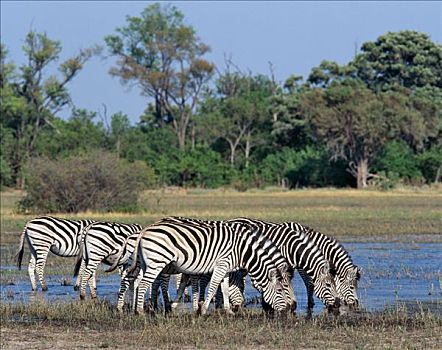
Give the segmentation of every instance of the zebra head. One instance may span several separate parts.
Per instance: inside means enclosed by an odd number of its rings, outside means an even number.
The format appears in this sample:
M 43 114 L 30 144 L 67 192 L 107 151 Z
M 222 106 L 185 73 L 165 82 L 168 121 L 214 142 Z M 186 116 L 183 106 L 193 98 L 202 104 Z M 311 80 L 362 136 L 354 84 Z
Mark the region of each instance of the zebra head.
M 360 281 L 361 272 L 360 268 L 356 266 L 352 266 L 344 272 L 335 277 L 337 291 L 343 302 L 346 305 L 352 310 L 357 309 L 359 304 L 357 292 L 357 287 L 359 279 Z
M 278 313 L 282 314 L 289 310 L 292 302 L 289 295 L 293 295 L 293 291 L 291 288 L 291 282 L 290 285 L 291 292 L 284 281 L 284 278 L 280 270 L 281 269 L 271 269 L 269 272 L 269 276 L 268 283 L 263 286 L 262 291 L 262 298 L 263 308 L 266 313 L 272 313 L 274 310 Z
M 336 271 L 330 266 L 329 262 L 325 260 L 319 267 L 314 283 L 314 291 L 317 296 L 326 306 L 329 311 L 335 313 L 339 313 L 340 301 L 339 295 L 337 291 L 335 281 Z

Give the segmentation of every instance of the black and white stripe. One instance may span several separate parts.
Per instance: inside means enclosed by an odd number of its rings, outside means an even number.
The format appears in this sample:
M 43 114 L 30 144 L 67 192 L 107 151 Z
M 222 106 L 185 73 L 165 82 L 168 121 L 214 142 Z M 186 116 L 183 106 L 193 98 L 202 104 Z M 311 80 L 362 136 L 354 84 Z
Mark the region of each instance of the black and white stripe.
M 86 286 L 90 279 L 94 279 L 94 275 L 97 268 L 100 263 L 112 265 L 112 269 L 125 263 L 129 258 L 133 251 L 136 237 L 135 233 L 137 233 L 142 229 L 142 225 L 110 222 L 96 222 L 91 224 L 84 230 L 80 244 L 81 246 L 74 275 L 79 275 L 80 285 L 80 298 L 84 299 L 86 295 Z M 91 287 L 91 298 L 96 298 L 96 291 Z
M 282 254 L 293 268 L 302 269 L 310 281 L 311 293 L 314 290 L 317 295 L 330 310 L 337 311 L 340 305 L 340 300 L 334 279 L 335 271 L 331 266 L 322 253 L 312 242 L 309 242 L 309 237 L 301 230 L 296 228 L 297 225 L 280 224 L 245 218 L 236 219 L 224 221 L 230 223 L 240 223 L 248 226 L 260 231 L 262 235 L 273 242 L 280 249 Z M 207 221 L 177 217 L 171 217 L 167 219 L 178 222 L 187 222 L 197 224 L 208 224 L 215 223 L 218 221 Z M 263 299 L 263 307 L 268 310 L 268 306 Z
M 195 287 L 198 282 L 198 286 L 193 294 L 193 309 L 195 312 L 198 308 L 198 303 L 204 302 L 205 296 L 205 291 L 211 279 L 211 274 L 197 275 L 178 274 L 179 277 L 176 279 L 180 281 L 177 289 L 176 296 L 171 308 L 176 308 L 182 299 L 185 289 L 192 283 Z M 228 290 L 229 298 L 229 303 L 233 310 L 236 311 L 244 305 L 244 301 L 245 279 L 247 275 L 247 270 L 243 269 L 241 269 L 229 273 L 229 286 Z M 223 302 L 221 289 L 218 287 L 216 295 L 216 307 L 220 308 Z M 196 281 L 191 281 L 192 278 L 196 278 Z
M 82 229 L 94 221 L 90 220 L 71 220 L 47 216 L 42 216 L 29 221 L 25 226 L 20 238 L 19 248 L 16 257 L 17 265 L 20 270 L 24 251 L 25 239 L 28 243 L 31 254 L 28 270 L 32 286 L 32 290 L 37 290 L 37 275 L 43 291 L 48 290 L 44 275 L 44 270 L 49 251 L 61 257 L 75 257 L 79 252 L 79 239 Z
M 306 226 L 291 222 L 287 222 L 280 225 L 287 225 L 294 230 L 300 230 L 306 234 L 309 238 L 322 252 L 324 256 L 336 270 L 335 282 L 338 294 L 344 304 L 349 306 L 350 309 L 356 309 L 359 304 L 357 292 L 358 281 L 360 280 L 361 272 L 359 268 L 354 264 L 349 254 L 341 244 L 334 239 L 327 236 Z M 308 297 L 308 306 L 310 313 L 314 306 L 313 289 L 311 278 L 303 270 L 299 268 L 299 272 L 306 286 Z
M 283 254 L 293 266 L 297 268 L 306 286 L 308 297 L 308 311 L 310 314 L 314 306 L 313 295 L 313 291 L 327 305 L 332 305 L 323 298 L 323 291 L 327 288 L 327 284 L 330 283 L 330 278 L 322 278 L 316 274 L 317 268 L 313 268 L 317 263 L 315 259 L 326 260 L 333 270 L 334 278 L 333 278 L 338 298 L 346 303 L 351 304 L 357 303 L 357 299 L 356 290 L 349 286 L 357 286 L 356 278 L 359 279 L 359 269 L 353 264 L 349 255 L 341 245 L 337 241 L 326 236 L 305 226 L 295 222 L 275 223 L 260 220 L 245 218 L 239 218 L 230 221 L 235 222 L 240 222 L 255 226 L 263 230 L 263 234 L 273 241 L 281 250 Z M 312 245 L 321 252 L 321 256 L 314 255 L 310 256 L 303 256 L 302 248 L 307 246 L 308 244 Z
M 141 266 L 142 278 L 138 286 L 136 312 L 142 312 L 145 293 L 162 271 L 166 273 L 172 271 L 193 274 L 203 274 L 212 273 L 207 297 L 202 307 L 201 312 L 206 314 L 209 304 L 222 280 L 224 289 L 229 286 L 225 284 L 227 274 L 237 268 L 244 268 L 248 270 L 254 287 L 263 293 L 263 298 L 277 311 L 287 310 L 292 305 L 292 300 L 287 298 L 288 294 L 293 295 L 290 284 L 283 283 L 284 277 L 289 269 L 287 263 L 273 243 L 265 239 L 257 233 L 251 231 L 249 226 L 241 224 L 228 224 L 220 222 L 209 225 L 197 225 L 188 223 L 161 221 L 142 230 L 139 235 L 137 244 L 133 256 L 137 258 Z M 122 282 L 119 295 L 119 308 L 124 298 L 125 286 Z M 137 262 L 132 261 L 133 268 Z

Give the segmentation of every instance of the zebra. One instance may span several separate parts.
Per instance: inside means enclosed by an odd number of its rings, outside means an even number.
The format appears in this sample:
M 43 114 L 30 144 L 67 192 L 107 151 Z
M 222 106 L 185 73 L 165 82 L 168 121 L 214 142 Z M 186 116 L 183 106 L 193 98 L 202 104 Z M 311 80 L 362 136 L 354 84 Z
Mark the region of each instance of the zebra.
M 247 225 L 219 223 L 204 226 L 185 223 L 163 221 L 156 223 L 143 229 L 139 234 L 133 256 L 132 266 L 128 269 L 129 273 L 136 265 L 137 260 L 141 263 L 142 277 L 138 285 L 138 292 L 135 313 L 143 313 L 144 296 L 147 289 L 162 271 L 167 273 L 171 270 L 185 273 L 196 274 L 212 273 L 209 288 L 208 296 L 201 308 L 201 313 L 205 314 L 219 284 L 223 281 L 224 301 L 226 288 L 226 274 L 238 267 L 247 269 L 251 277 L 252 283 L 259 291 L 263 292 L 263 298 L 278 312 L 286 310 L 291 306 L 294 297 L 290 284 L 284 283 L 285 276 L 289 269 L 285 260 L 271 242 L 262 238 L 257 232 L 252 232 Z M 117 309 L 121 311 L 127 284 L 122 281 L 118 298 Z
M 331 312 L 338 313 L 340 306 L 340 300 L 334 278 L 336 274 L 334 267 L 325 258 L 321 251 L 310 241 L 308 236 L 302 231 L 294 229 L 287 225 L 281 227 L 276 224 L 267 223 L 263 221 L 244 218 L 223 221 L 229 223 L 238 223 L 246 225 L 260 231 L 263 236 L 273 242 L 280 249 L 281 253 L 287 260 L 292 268 L 302 269 L 311 281 L 311 292 L 315 291 L 316 295 L 320 298 Z M 167 219 L 176 222 L 185 222 L 203 225 L 216 223 L 218 221 L 207 221 L 178 217 L 171 217 Z M 268 310 L 268 305 L 263 301 L 263 308 Z
M 134 249 L 135 239 L 130 240 L 129 237 L 137 237 L 132 234 L 139 232 L 143 227 L 138 224 L 130 224 L 110 222 L 94 222 L 84 230 L 80 244 L 81 248 L 78 254 L 77 261 L 74 272 L 74 276 L 78 275 L 80 284 L 80 299 L 85 299 L 86 295 L 86 286 L 90 279 L 94 280 L 94 275 L 98 265 L 102 262 L 108 265 L 116 266 L 124 264 Z M 96 289 L 90 288 L 91 298 L 96 298 Z
M 233 310 L 238 311 L 240 307 L 244 305 L 244 298 L 245 280 L 247 273 L 247 271 L 243 269 L 239 269 L 229 273 L 228 293 L 222 298 L 227 300 L 227 294 L 229 302 L 233 305 Z M 199 289 L 199 301 L 204 303 L 205 290 L 211 278 L 211 274 L 189 276 L 193 287 L 191 288 L 195 291 L 193 295 L 193 307 L 195 311 L 198 306 L 198 287 Z M 169 216 L 161 220 L 161 222 L 182 222 L 197 225 L 212 225 L 217 221 L 205 221 L 175 216 Z M 293 270 L 291 270 L 286 273 L 289 278 L 286 282 L 286 290 L 293 292 L 293 290 L 290 282 L 293 276 Z M 220 308 L 221 300 L 221 293 L 219 287 L 216 294 L 216 306 Z M 294 293 L 287 294 L 288 298 L 294 301 L 293 307 L 296 307 L 296 303 Z M 266 305 L 265 310 L 268 314 L 273 312 L 272 308 Z M 178 290 L 177 297 L 177 301 L 182 295 L 182 290 Z M 234 313 L 230 308 L 230 305 L 227 305 L 227 312 Z M 156 291 L 152 290 L 155 296 Z M 176 305 L 176 300 L 173 304 Z
M 84 227 L 92 223 L 94 220 L 71 220 L 48 216 L 41 216 L 27 222 L 21 235 L 18 250 L 15 256 L 18 268 L 20 271 L 24 252 L 25 239 L 28 243 L 31 255 L 28 271 L 31 282 L 32 290 L 36 291 L 38 287 L 37 276 L 41 285 L 42 291 L 47 291 L 48 289 L 44 275 L 44 270 L 49 251 L 56 255 L 64 257 L 73 257 L 77 255 L 79 251 L 79 237 Z
M 231 222 L 240 222 L 255 225 L 264 231 L 268 233 L 270 239 L 274 240 L 278 246 L 283 246 L 284 242 L 290 239 L 294 232 L 299 233 L 304 233 L 313 244 L 321 250 L 325 258 L 335 270 L 335 275 L 334 279 L 338 296 L 342 300 L 343 304 L 349 306 L 350 310 L 358 308 L 357 284 L 361 275 L 360 269 L 354 265 L 350 256 L 343 246 L 333 239 L 304 225 L 294 222 L 274 223 L 255 219 L 243 218 L 232 219 Z M 313 293 L 314 291 L 314 282 L 306 270 L 298 265 L 297 270 L 303 280 L 307 290 L 308 300 L 307 312 L 311 315 L 314 305 Z
M 361 277 L 361 269 L 354 264 L 350 256 L 343 246 L 334 239 L 327 236 L 306 226 L 303 226 L 305 233 L 316 246 L 323 252 L 324 256 L 334 267 L 336 271 L 335 282 L 338 294 L 344 305 L 348 306 L 350 310 L 356 310 L 359 305 L 359 301 L 357 293 L 358 282 Z M 302 278 L 306 287 L 308 296 L 308 307 L 310 313 L 313 309 L 314 305 L 313 293 L 313 289 L 311 280 L 304 270 L 300 269 L 298 271 Z M 286 224 L 290 226 L 294 229 L 298 224 L 290 222 Z

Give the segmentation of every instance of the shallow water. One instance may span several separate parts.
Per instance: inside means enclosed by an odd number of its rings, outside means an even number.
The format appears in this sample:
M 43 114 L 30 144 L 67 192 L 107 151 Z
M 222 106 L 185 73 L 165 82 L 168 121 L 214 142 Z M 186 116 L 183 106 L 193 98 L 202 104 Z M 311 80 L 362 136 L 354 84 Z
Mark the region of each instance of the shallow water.
M 442 301 L 442 243 L 344 243 L 345 248 L 349 251 L 355 264 L 362 268 L 362 276 L 359 286 L 359 298 L 361 306 L 370 311 L 381 310 L 388 306 L 393 307 L 398 304 L 415 304 L 419 302 L 427 304 L 441 305 Z M 47 276 L 48 292 L 31 292 L 26 269 L 18 271 L 13 266 L 2 266 L 1 271 L 5 274 L 22 277 L 17 279 L 13 278 L 15 285 L 7 285 L 7 279 L 3 278 L 4 283 L 0 286 L 0 301 L 4 303 L 27 302 L 37 299 L 41 299 L 49 301 L 71 301 L 78 299 L 78 292 L 73 291 L 73 285 L 63 285 L 64 279 L 69 280 L 71 276 L 59 276 L 55 275 Z M 116 302 L 116 297 L 119 286 L 119 275 L 99 273 L 97 283 L 97 291 L 99 298 L 105 298 L 111 302 Z M 294 280 L 295 293 L 298 303 L 298 310 L 303 311 L 307 304 L 305 286 L 297 273 Z M 246 287 L 246 300 L 250 302 L 260 294 L 251 285 L 248 279 Z M 321 312 L 323 308 L 322 302 L 315 298 L 315 313 Z M 175 295 L 171 287 L 171 298 Z

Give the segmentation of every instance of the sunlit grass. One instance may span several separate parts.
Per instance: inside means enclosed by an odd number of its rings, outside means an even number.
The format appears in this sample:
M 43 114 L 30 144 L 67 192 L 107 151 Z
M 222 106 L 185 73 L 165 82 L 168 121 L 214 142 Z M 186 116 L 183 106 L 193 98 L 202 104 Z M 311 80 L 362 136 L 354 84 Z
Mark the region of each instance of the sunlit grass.
M 278 192 L 258 191 L 242 193 L 229 190 L 182 190 L 170 193 L 163 191 L 147 191 L 142 194 L 140 200 L 141 211 L 137 213 L 106 213 L 88 212 L 76 214 L 57 214 L 69 218 L 91 218 L 97 220 L 136 222 L 146 226 L 167 215 L 178 215 L 206 219 L 224 219 L 244 216 L 276 221 L 296 221 L 343 240 L 359 237 L 387 237 L 394 240 L 403 235 L 434 236 L 425 240 L 442 240 L 442 194 L 441 190 L 415 191 L 402 191 L 387 192 L 326 189 Z M 15 204 L 23 194 L 17 191 L 2 192 L 1 225 L 1 244 L 9 244 L 17 241 L 17 236 L 22 230 L 25 223 L 36 215 L 22 215 L 15 212 Z

